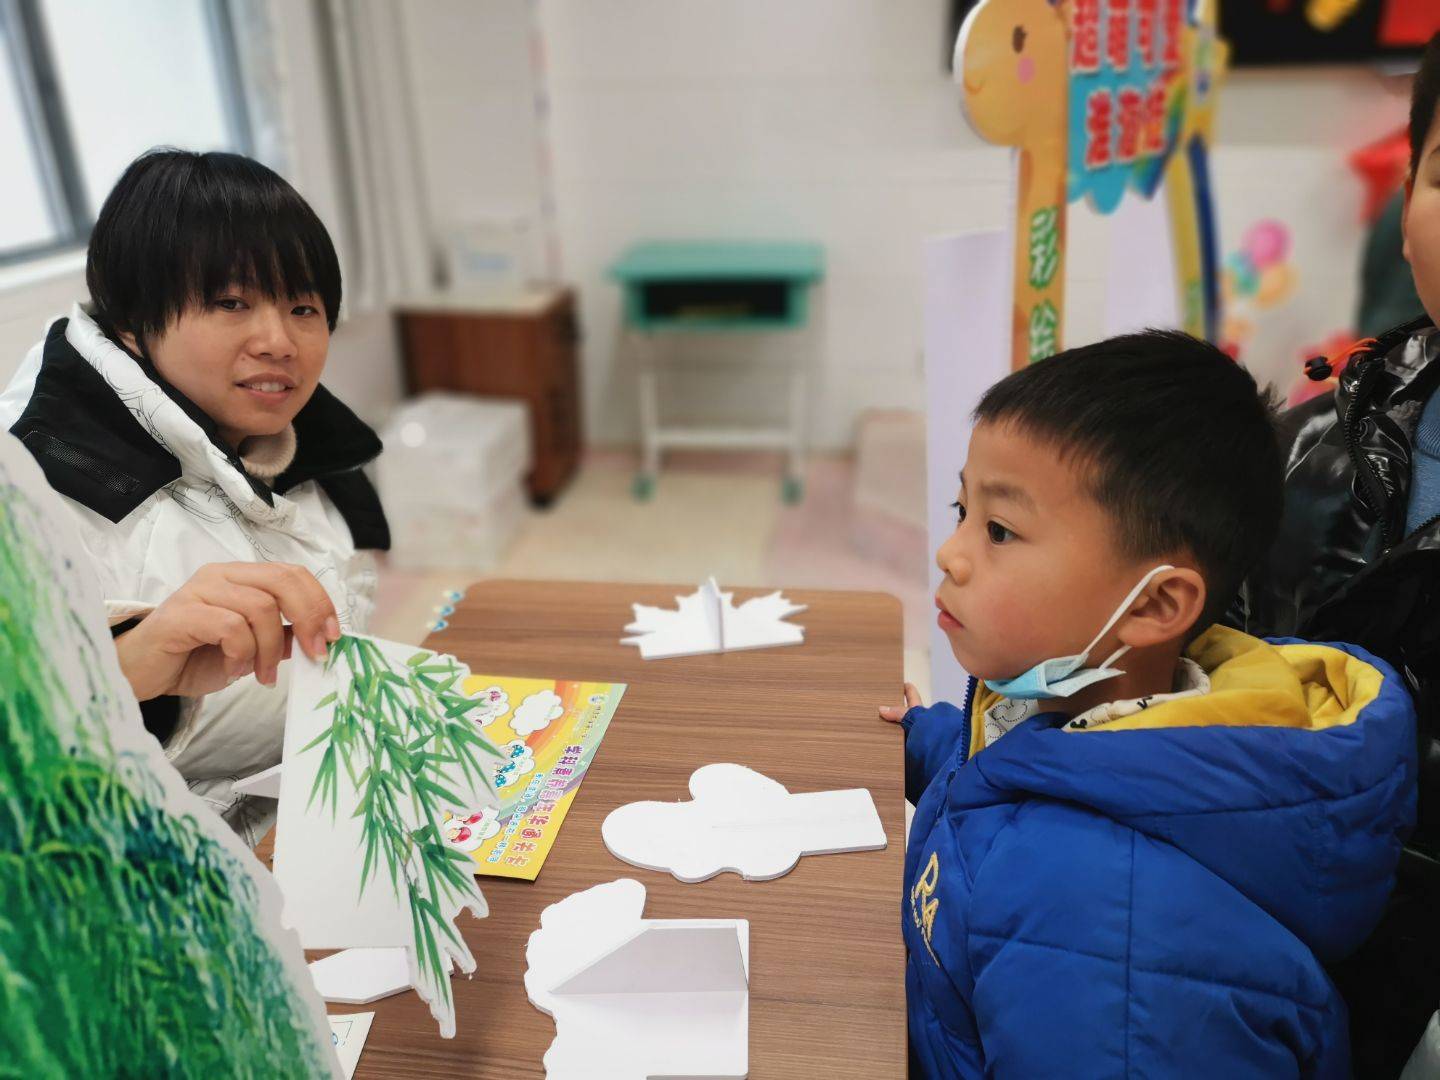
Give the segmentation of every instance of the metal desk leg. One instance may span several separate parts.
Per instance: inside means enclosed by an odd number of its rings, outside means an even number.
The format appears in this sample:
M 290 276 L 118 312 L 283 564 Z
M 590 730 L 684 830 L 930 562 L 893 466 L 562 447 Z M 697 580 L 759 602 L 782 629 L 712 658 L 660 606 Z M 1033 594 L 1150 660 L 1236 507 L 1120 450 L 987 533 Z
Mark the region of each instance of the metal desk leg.
M 803 473 L 803 461 L 806 419 L 808 354 L 802 354 L 792 366 L 789 411 L 789 445 L 782 488 L 782 499 L 787 504 L 793 505 L 802 501 L 804 488 Z
M 658 375 L 654 343 L 648 334 L 638 333 L 631 336 L 636 341 L 639 363 L 639 405 L 641 436 L 641 465 L 633 483 L 633 494 L 638 500 L 647 501 L 653 496 L 660 465 L 659 438 Z

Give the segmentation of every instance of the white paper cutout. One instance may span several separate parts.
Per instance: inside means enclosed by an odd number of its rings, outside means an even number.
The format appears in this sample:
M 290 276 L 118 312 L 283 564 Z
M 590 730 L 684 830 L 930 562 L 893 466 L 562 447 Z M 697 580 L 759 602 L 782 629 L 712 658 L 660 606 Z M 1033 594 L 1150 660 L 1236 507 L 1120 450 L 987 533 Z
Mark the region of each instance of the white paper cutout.
M 373 1020 L 374 1012 L 330 1016 L 329 1020 L 335 1049 L 346 1079 L 352 1079 Z
M 343 950 L 309 964 L 309 971 L 317 991 L 325 1001 L 338 1004 L 368 1004 L 412 989 L 410 964 L 404 948 L 390 948 L 355 948 Z M 448 970 L 454 970 L 447 957 Z
M 621 860 L 643 868 L 670 873 L 687 884 L 703 881 L 727 871 L 739 873 L 747 880 L 773 880 L 791 871 L 802 856 L 883 849 L 887 843 L 884 828 L 869 791 L 862 789 L 793 794 L 777 782 L 753 770 L 734 764 L 711 764 L 694 772 L 689 783 L 692 802 L 634 802 L 610 812 L 602 826 L 602 837 L 609 851 Z
M 0 742 L 16 755 L 0 773 L 0 794 L 17 844 L 7 849 L 0 876 L 25 885 L 5 891 L 10 903 L 0 915 L 0 965 L 11 985 L 0 1055 L 14 1075 L 103 1075 L 119 1067 L 157 1071 L 171 1054 L 173 1071 L 227 1075 L 341 1075 L 322 1001 L 306 972 L 299 939 L 281 923 L 281 893 L 244 842 L 187 786 L 144 725 L 133 694 L 119 666 L 94 565 L 75 530 L 74 519 L 19 441 L 0 433 L 0 644 L 7 657 L 7 676 L 0 684 Z M 216 1012 L 211 987 L 243 999 L 248 1008 Z M 62 1000 L 76 1003 L 85 1031 L 59 1034 L 69 1022 Z M 125 955 L 141 956 L 145 963 L 116 963 Z
M 463 810 L 468 818 L 496 805 L 492 773 L 500 755 L 482 737 L 469 715 L 491 703 L 486 694 L 467 699 L 460 690 L 470 671 L 453 658 L 379 639 L 347 636 L 333 647 L 328 665 L 295 657 L 287 718 L 274 872 L 285 898 L 285 918 L 308 948 L 405 947 L 412 983 L 437 1020 L 443 1037 L 454 1037 L 455 1019 L 448 974 L 451 959 L 466 973 L 477 964 L 453 924 L 462 909 L 484 918 L 488 909 L 473 876 L 473 864 L 446 841 L 444 825 Z
M 779 591 L 735 605 L 733 592 L 723 592 L 712 577 L 694 593 L 676 597 L 676 610 L 633 604 L 635 620 L 624 629 L 633 636 L 622 639 L 622 644 L 638 645 L 643 659 L 658 659 L 799 644 L 803 643 L 803 628 L 783 620 L 807 609 L 788 600 Z
M 278 764 L 267 769 L 235 782 L 233 786 L 233 791 L 240 794 L 279 799 L 282 764 Z
M 645 887 L 633 879 L 621 879 L 575 894 L 546 908 L 527 946 L 526 992 L 533 1005 L 555 1019 L 557 1036 L 544 1057 L 548 1080 L 647 1080 L 653 1076 L 740 1080 L 748 1075 L 749 925 L 746 920 L 644 920 Z

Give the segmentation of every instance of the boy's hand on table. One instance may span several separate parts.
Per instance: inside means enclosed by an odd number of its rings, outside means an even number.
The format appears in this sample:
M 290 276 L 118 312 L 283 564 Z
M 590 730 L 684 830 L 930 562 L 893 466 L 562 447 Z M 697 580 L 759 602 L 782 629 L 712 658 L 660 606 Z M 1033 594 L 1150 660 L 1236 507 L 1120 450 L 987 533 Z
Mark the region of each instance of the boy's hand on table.
M 313 575 L 302 567 L 276 563 L 224 563 L 207 565 L 135 626 L 115 639 L 121 667 L 139 701 L 163 695 L 199 696 L 222 688 L 252 672 L 263 685 L 274 686 L 280 662 L 289 656 L 294 639 L 311 658 L 321 659 L 341 631 L 332 601 Z
M 881 719 L 894 723 L 900 723 L 911 708 L 921 706 L 923 703 L 917 690 L 912 684 L 906 683 L 904 687 L 904 706 L 879 706 L 878 713 Z

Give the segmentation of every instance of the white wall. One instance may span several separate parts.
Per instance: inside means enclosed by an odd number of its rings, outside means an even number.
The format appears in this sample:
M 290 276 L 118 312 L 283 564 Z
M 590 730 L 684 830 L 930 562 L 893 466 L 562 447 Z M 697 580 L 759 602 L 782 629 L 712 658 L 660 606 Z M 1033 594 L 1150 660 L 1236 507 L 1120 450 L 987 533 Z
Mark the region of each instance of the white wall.
M 565 273 L 580 289 L 586 333 L 584 377 L 589 431 L 598 442 L 629 442 L 636 432 L 632 371 L 617 346 L 618 296 L 604 269 L 632 241 L 644 237 L 808 238 L 825 244 L 829 265 L 817 343 L 825 354 L 813 419 L 819 446 L 848 445 L 858 409 L 873 405 L 922 406 L 920 244 L 927 235 L 1002 224 L 1006 211 L 1007 152 L 980 143 L 961 119 L 957 95 L 940 67 L 947 10 L 945 0 L 544 0 L 542 10 L 550 51 L 558 203 Z M 1296 234 L 1302 288 L 1294 301 L 1265 317 L 1248 359 L 1259 375 L 1289 383 L 1302 347 L 1343 327 L 1354 307 L 1361 188 L 1344 163 L 1345 153 L 1396 124 L 1404 104 L 1362 68 L 1234 74 L 1222 99 L 1220 140 L 1213 159 L 1224 252 L 1236 247 L 1245 227 L 1264 216 L 1279 216 Z M 1073 208 L 1068 319 L 1072 344 L 1101 334 L 1107 237 L 1104 225 L 1084 208 Z M 764 412 L 768 386 L 735 378 L 722 367 L 670 398 L 681 413 Z
M 408 0 L 405 6 L 405 42 L 419 122 L 418 135 L 430 214 L 438 236 L 451 227 L 486 219 L 527 216 L 539 222 L 540 208 L 539 152 L 531 58 L 531 11 L 527 0 Z
M 826 246 L 827 271 L 817 328 L 823 359 L 812 416 L 815 441 L 828 447 L 850 443 L 856 411 L 867 405 L 921 406 L 921 241 L 932 232 L 999 221 L 1006 199 L 1006 155 L 979 145 L 965 126 L 942 68 L 947 4 L 942 0 L 733 0 L 724 4 L 701 0 L 546 0 L 543 11 L 550 48 L 558 206 L 565 275 L 579 284 L 586 337 L 585 389 L 589 430 L 596 441 L 631 441 L 636 431 L 632 370 L 617 354 L 618 291 L 604 276 L 606 266 L 637 238 L 810 238 Z M 764 412 L 773 384 L 735 379 L 724 370 L 687 380 L 693 392 L 670 397 L 676 411 L 688 415 Z M 760 343 L 746 336 L 735 340 L 746 350 Z
M 46 327 L 54 317 L 66 314 L 74 302 L 85 295 L 83 257 L 71 256 L 46 261 L 43 276 L 36 273 L 40 268 L 33 266 L 8 268 L 0 273 L 0 384 L 6 384 L 31 347 L 42 338 Z

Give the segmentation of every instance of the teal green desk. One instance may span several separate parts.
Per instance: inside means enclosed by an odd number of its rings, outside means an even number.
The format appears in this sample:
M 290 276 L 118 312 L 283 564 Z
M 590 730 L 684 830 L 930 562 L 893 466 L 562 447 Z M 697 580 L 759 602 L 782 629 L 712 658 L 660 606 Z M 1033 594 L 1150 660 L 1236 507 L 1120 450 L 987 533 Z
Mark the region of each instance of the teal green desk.
M 633 489 L 640 499 L 650 498 L 659 474 L 661 453 L 665 448 L 780 449 L 788 452 L 783 491 L 786 502 L 801 498 L 805 407 L 809 398 L 806 357 L 798 356 L 791 365 L 788 422 L 784 427 L 702 427 L 660 423 L 658 378 L 662 365 L 656 338 L 671 333 L 803 332 L 809 322 L 810 290 L 824 278 L 823 249 L 810 243 L 775 243 L 650 241 L 630 247 L 610 269 L 610 276 L 622 286 L 625 330 L 640 354 L 639 393 L 643 461 Z

